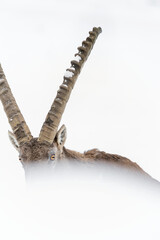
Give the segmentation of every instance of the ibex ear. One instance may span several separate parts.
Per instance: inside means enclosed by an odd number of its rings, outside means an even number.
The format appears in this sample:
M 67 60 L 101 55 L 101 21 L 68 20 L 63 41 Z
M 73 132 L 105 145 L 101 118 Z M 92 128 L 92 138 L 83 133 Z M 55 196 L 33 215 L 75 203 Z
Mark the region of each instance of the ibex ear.
M 18 152 L 19 150 L 19 145 L 13 133 L 9 131 L 8 130 L 8 135 L 10 140 L 12 144 L 15 148 Z
M 62 126 L 59 130 L 56 135 L 56 139 L 57 141 L 58 147 L 62 148 L 64 146 L 67 136 L 67 131 L 65 125 L 62 125 Z

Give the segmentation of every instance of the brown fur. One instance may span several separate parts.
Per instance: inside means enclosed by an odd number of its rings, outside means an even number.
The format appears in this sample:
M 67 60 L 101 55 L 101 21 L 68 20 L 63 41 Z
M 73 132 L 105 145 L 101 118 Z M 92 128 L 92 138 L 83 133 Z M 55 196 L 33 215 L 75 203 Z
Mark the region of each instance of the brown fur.
M 126 168 L 131 169 L 146 175 L 146 174 L 148 175 L 139 165 L 125 157 L 120 156 L 118 155 L 106 153 L 104 151 L 100 151 L 97 149 L 92 149 L 85 152 L 83 154 L 78 152 L 67 149 L 64 146 L 63 151 L 64 154 L 63 157 L 66 158 L 73 160 L 76 160 L 84 162 L 98 162 L 109 163 Z
M 51 166 L 47 164 L 56 162 L 57 163 L 67 159 L 70 162 L 75 163 L 73 162 L 86 163 L 96 163 L 100 164 L 102 163 L 106 164 L 102 166 L 120 167 L 125 170 L 133 170 L 138 173 L 145 176 L 149 176 L 139 165 L 125 157 L 114 154 L 107 153 L 103 151 L 99 151 L 98 149 L 92 149 L 87 151 L 83 153 L 81 153 L 67 149 L 58 142 L 58 138 L 56 137 L 52 145 L 46 142 L 37 141 L 39 140 L 36 138 L 31 139 L 30 141 L 26 142 L 20 146 L 19 147 L 19 158 L 23 165 L 26 171 L 26 168 L 30 163 L 35 164 L 40 163 L 44 163 L 45 165 L 50 167 Z M 51 161 L 50 156 L 54 153 L 55 157 L 55 160 Z M 61 134 L 61 130 L 59 133 Z M 64 130 L 63 127 L 62 130 Z
M 118 155 L 106 153 L 104 151 L 100 151 L 97 149 L 92 149 L 87 151 L 83 153 L 81 153 L 67 149 L 64 146 L 61 154 L 60 151 L 57 151 L 57 159 L 62 161 L 64 159 L 68 159 L 71 161 L 77 161 L 85 163 L 86 162 L 96 162 L 101 163 L 99 162 L 113 164 L 117 166 L 121 166 L 121 167 L 134 170 L 144 174 L 146 174 L 139 165 L 125 157 L 120 156 Z M 48 152 L 54 148 L 54 146 L 58 147 L 55 141 L 52 145 L 51 145 L 45 142 L 40 142 L 35 138 L 28 142 L 27 142 L 20 147 L 20 160 L 23 159 L 22 163 L 26 164 L 27 163 L 36 163 L 43 161 L 48 158 Z
M 48 150 L 52 148 L 49 143 L 39 142 L 38 143 L 37 138 L 33 138 L 32 140 L 23 144 L 20 148 L 20 152 L 19 159 L 22 160 L 23 158 L 23 163 L 31 163 L 43 161 L 44 158 L 45 160 L 48 156 Z
M 70 150 L 61 145 L 61 138 L 56 137 L 52 145 L 46 142 L 40 142 L 37 138 L 33 138 L 33 139 L 23 144 L 18 148 L 19 154 L 19 158 L 24 168 L 26 175 L 30 172 L 33 166 L 37 166 L 37 163 L 43 164 L 43 169 L 48 169 L 50 172 L 51 166 L 54 166 L 59 163 L 65 163 L 65 161 L 73 163 L 81 163 L 86 163 L 86 166 L 94 166 L 99 172 L 99 165 L 104 169 L 116 169 L 121 167 L 120 171 L 123 175 L 124 170 L 128 172 L 132 175 L 132 173 L 137 173 L 135 174 L 146 178 L 149 180 L 155 180 L 151 177 L 138 165 L 134 162 L 125 157 L 114 154 L 106 153 L 97 149 L 92 149 L 82 153 Z M 62 127 L 62 131 L 59 131 L 60 137 L 64 130 Z M 55 158 L 52 161 L 51 157 L 54 153 Z M 63 135 L 64 142 L 66 141 Z M 80 166 L 85 166 L 84 164 Z M 57 140 L 60 139 L 60 141 Z

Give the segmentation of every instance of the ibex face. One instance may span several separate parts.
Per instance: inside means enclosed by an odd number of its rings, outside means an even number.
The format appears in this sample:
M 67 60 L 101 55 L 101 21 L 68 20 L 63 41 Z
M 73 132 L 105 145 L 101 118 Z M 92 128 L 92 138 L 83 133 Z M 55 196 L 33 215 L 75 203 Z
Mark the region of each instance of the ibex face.
M 55 166 L 56 163 L 58 159 L 62 159 L 63 157 L 63 147 L 65 143 L 66 139 L 66 128 L 64 124 L 57 133 L 55 138 L 52 144 L 43 141 L 43 142 L 38 140 L 38 138 L 32 138 L 31 140 L 19 145 L 14 135 L 14 134 L 9 131 L 9 137 L 13 145 L 19 153 L 19 159 L 21 162 L 24 168 L 28 167 L 31 164 L 42 164 L 46 166 L 48 165 L 50 167 Z

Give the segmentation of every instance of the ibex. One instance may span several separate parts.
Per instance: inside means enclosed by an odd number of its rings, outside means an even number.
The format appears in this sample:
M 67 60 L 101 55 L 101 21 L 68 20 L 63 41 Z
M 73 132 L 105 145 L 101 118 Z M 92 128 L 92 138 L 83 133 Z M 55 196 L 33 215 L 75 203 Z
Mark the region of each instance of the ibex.
M 38 138 L 33 138 L 31 133 L 18 106 L 12 93 L 1 66 L 0 64 L 0 97 L 10 125 L 12 129 L 13 133 L 9 131 L 9 137 L 12 143 L 16 149 L 19 153 L 19 159 L 24 167 L 25 171 L 29 170 L 29 165 L 33 163 L 35 165 L 38 163 L 43 163 L 50 168 L 52 164 L 54 165 L 66 159 L 70 161 L 76 161 L 84 163 L 93 162 L 113 163 L 115 165 L 123 167 L 121 168 L 136 170 L 134 171 L 149 177 L 151 177 L 140 168 L 137 164 L 126 158 L 118 155 L 110 154 L 94 149 L 81 153 L 67 149 L 64 146 L 66 139 L 66 128 L 64 124 L 58 131 L 58 127 L 63 113 L 65 109 L 66 105 L 78 76 L 80 73 L 83 65 L 87 59 L 91 51 L 98 36 L 102 31 L 100 27 L 98 28 L 94 27 L 92 31 L 89 32 L 89 35 L 86 39 L 78 49 L 78 53 L 75 54 L 75 60 L 71 61 L 71 66 L 66 71 L 63 82 L 60 86 L 56 96 L 47 115 L 42 127 Z

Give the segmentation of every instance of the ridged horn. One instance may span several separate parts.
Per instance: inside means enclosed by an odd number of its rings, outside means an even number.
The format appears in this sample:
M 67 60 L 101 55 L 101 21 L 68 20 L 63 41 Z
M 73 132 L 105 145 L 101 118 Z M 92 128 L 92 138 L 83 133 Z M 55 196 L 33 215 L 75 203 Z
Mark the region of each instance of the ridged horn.
M 30 131 L 22 115 L 18 106 L 12 93 L 6 78 L 2 68 L 0 64 L 0 99 L 2 103 L 6 114 L 10 125 L 16 138 L 19 145 L 23 144 L 23 143 L 31 140 L 32 138 L 31 132 Z
M 52 144 L 56 135 L 57 131 L 61 118 L 66 106 L 66 104 L 70 96 L 71 92 L 78 77 L 81 71 L 83 65 L 87 59 L 91 51 L 98 36 L 102 31 L 100 27 L 98 28 L 94 27 L 92 31 L 89 32 L 89 36 L 87 37 L 85 41 L 82 42 L 82 46 L 78 47 L 78 53 L 75 54 L 76 58 L 75 60 L 71 61 L 71 66 L 68 70 L 67 68 L 62 85 L 60 86 L 55 99 L 49 111 L 41 129 L 40 134 L 38 140 L 41 141 L 45 141 L 51 144 Z

